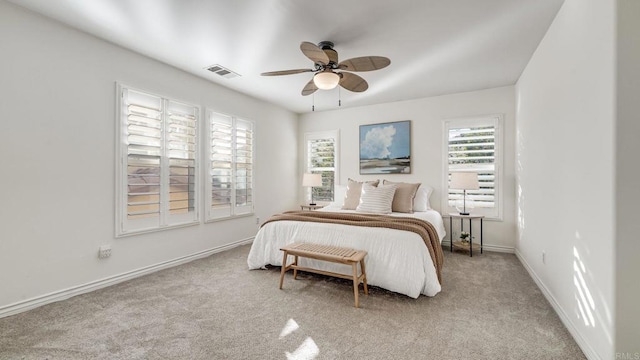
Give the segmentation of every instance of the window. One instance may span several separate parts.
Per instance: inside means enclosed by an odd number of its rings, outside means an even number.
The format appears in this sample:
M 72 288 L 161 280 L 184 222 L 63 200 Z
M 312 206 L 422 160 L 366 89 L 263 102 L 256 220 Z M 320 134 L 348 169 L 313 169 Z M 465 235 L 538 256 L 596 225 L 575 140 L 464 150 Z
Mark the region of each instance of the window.
M 335 182 L 337 178 L 339 151 L 339 134 L 337 130 L 335 131 L 309 133 L 305 134 L 305 157 L 306 161 L 305 168 L 305 172 L 312 173 L 320 173 L 322 177 L 322 186 L 312 188 L 312 190 L 307 189 L 305 193 L 305 199 L 311 200 L 311 191 L 313 191 L 313 199 L 317 201 L 325 201 L 329 202 L 334 201 L 334 190 Z
M 130 234 L 199 222 L 197 207 L 197 192 L 198 122 L 199 108 L 194 106 L 124 87 L 119 85 L 119 104 L 120 114 L 118 144 L 118 177 L 117 236 Z
M 254 127 L 252 122 L 231 116 L 208 111 L 209 127 L 209 154 L 207 190 L 207 220 L 212 220 L 253 213 L 253 173 L 254 151 Z
M 444 188 L 448 189 L 448 196 L 443 199 L 445 212 L 451 212 L 456 211 L 456 202 L 460 203 L 463 198 L 463 190 L 449 189 L 450 173 L 459 171 L 474 172 L 478 174 L 480 190 L 467 190 L 467 207 L 471 203 L 473 213 L 484 215 L 490 218 L 501 219 L 502 215 L 501 196 L 502 172 L 501 168 L 502 150 L 502 115 L 493 115 L 484 117 L 450 120 L 445 122 L 444 131 L 446 151 L 446 158 L 444 162 L 445 170 Z

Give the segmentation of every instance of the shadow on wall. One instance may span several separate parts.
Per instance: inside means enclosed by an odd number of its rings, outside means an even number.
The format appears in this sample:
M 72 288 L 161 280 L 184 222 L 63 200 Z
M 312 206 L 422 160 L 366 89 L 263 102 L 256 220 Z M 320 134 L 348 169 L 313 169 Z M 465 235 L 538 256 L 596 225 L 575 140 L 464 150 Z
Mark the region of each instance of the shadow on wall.
M 524 232 L 525 226 L 525 222 L 524 209 L 525 200 L 521 185 L 521 177 L 523 170 L 522 162 L 520 160 L 523 153 L 524 147 L 524 142 L 521 131 L 517 131 L 516 140 L 517 153 L 516 172 L 516 181 L 517 193 L 516 198 L 517 210 L 516 218 L 517 216 L 517 240 L 520 244 L 523 240 L 522 236 Z M 519 96 L 517 101 L 519 102 Z
M 597 298 L 594 298 L 592 289 L 589 285 L 593 283 L 593 275 L 591 269 L 587 267 L 588 262 L 586 258 L 589 254 L 588 249 L 585 249 L 584 243 L 581 239 L 580 231 L 575 230 L 575 241 L 573 249 L 573 272 L 574 298 L 576 302 L 575 311 L 575 315 L 577 319 L 583 322 L 585 326 L 595 328 L 597 324 L 604 332 L 608 343 L 612 345 L 613 341 L 610 330 L 612 322 L 612 316 L 611 312 L 602 296 L 602 292 L 596 289 Z

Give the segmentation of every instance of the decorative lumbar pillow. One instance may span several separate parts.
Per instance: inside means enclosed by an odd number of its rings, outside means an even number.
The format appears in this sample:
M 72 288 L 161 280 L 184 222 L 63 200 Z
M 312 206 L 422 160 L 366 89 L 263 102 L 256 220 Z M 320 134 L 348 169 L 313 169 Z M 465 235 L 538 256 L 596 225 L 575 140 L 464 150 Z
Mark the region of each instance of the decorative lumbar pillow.
M 383 185 L 397 185 L 392 204 L 392 212 L 409 213 L 413 213 L 414 209 L 413 210 L 414 199 L 416 195 L 418 189 L 421 184 L 419 183 L 411 183 L 393 182 L 384 180 Z
M 344 201 L 342 208 L 344 210 L 356 210 L 360 202 L 360 197 L 361 195 L 363 182 L 359 182 L 348 178 L 348 184 Z M 379 180 L 375 180 L 366 182 L 366 183 L 371 185 L 377 187 L 379 183 Z
M 421 212 L 423 211 L 427 211 L 431 209 L 429 201 L 430 200 L 430 196 L 433 192 L 433 188 L 424 184 L 419 187 L 414 200 L 413 210 Z
M 392 212 L 392 204 L 395 191 L 396 191 L 397 185 L 383 185 L 376 187 L 365 183 L 362 187 L 362 191 L 360 199 L 360 204 L 357 206 L 356 211 L 381 214 L 387 214 Z

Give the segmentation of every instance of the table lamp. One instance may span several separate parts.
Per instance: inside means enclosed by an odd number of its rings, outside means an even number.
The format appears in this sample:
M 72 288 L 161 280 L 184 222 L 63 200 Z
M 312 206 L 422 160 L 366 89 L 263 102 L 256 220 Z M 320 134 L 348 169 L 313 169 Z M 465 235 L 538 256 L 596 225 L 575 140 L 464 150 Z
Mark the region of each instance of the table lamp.
M 311 202 L 309 205 L 313 206 L 317 204 L 314 201 L 313 191 L 313 187 L 317 187 L 322 186 L 322 181 L 321 174 L 307 173 L 303 174 L 302 186 L 305 187 L 311 187 Z
M 449 187 L 450 189 L 454 189 L 463 190 L 463 210 L 459 215 L 469 215 L 469 212 L 466 211 L 466 190 L 479 190 L 478 174 L 475 172 L 451 172 L 451 181 Z

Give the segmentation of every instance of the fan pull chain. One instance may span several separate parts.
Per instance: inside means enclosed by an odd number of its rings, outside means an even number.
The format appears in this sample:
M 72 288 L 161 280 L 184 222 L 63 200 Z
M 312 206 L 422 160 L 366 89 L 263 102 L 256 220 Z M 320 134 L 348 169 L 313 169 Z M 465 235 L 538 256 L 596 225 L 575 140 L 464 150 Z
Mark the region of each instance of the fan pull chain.
M 339 102 L 339 107 L 341 107 L 341 91 L 340 87 L 338 87 L 339 95 L 339 100 L 338 104 Z
M 312 112 L 316 111 L 315 110 L 315 92 L 312 96 Z

